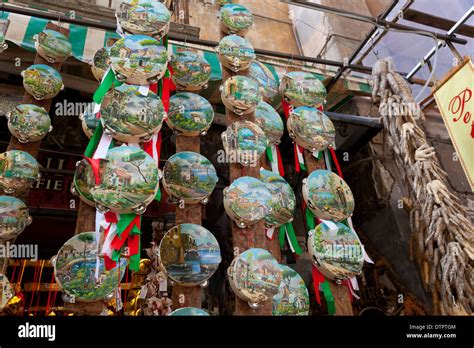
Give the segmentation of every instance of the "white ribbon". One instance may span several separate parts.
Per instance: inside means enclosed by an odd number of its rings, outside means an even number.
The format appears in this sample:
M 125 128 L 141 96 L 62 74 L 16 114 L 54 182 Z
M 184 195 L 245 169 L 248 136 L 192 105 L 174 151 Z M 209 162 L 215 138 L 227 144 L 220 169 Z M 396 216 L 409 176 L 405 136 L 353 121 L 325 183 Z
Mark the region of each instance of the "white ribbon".
M 286 225 L 285 227 L 284 225 L 286 238 L 287 240 L 289 245 L 292 252 L 295 253 L 295 250 L 290 239 L 287 228 L 286 229 Z
M 159 164 L 159 155 L 157 151 L 158 133 L 154 133 L 152 137 L 152 152 L 153 156 L 152 156 L 155 161 L 155 162 L 158 168 Z
M 336 224 L 332 221 L 328 220 L 324 220 L 320 219 L 321 223 L 325 225 L 326 225 L 326 227 L 330 230 L 338 230 L 338 228 Z
M 101 232 L 101 228 L 105 228 L 107 224 L 105 217 L 105 215 L 97 210 L 96 209 L 95 228 L 95 236 L 97 252 L 96 259 L 95 278 L 98 282 L 100 266 L 99 249 L 100 236 Z
M 326 165 L 327 170 L 332 171 L 331 161 L 329 157 L 329 153 L 327 149 L 323 151 Z
M 147 97 L 150 89 L 150 86 L 148 85 L 142 85 L 144 86 L 140 86 L 138 90 L 140 94 L 146 97 L 146 95 Z
M 116 32 L 120 37 L 124 38 L 126 36 L 124 32 L 123 31 L 119 18 L 116 15 L 116 19 L 117 27 Z
M 359 300 L 360 298 L 355 292 L 355 290 L 359 290 L 358 283 L 356 277 L 351 277 L 353 278 L 349 278 L 350 283 L 349 290 L 353 297 Z
M 313 157 L 314 157 L 318 159 L 319 159 L 320 153 L 320 151 L 315 151 L 312 153 Z
M 128 146 L 140 149 L 140 145 L 137 143 L 128 143 Z
M 103 132 L 102 136 L 95 152 L 93 156 L 93 159 L 105 159 L 109 148 L 112 141 L 112 137 L 104 132 Z
M 101 253 L 108 256 L 110 259 L 112 256 L 112 252 L 111 243 L 117 234 L 116 224 L 112 223 L 110 227 L 109 231 L 105 240 L 102 247 Z
M 101 105 L 94 102 L 93 105 L 93 114 L 95 115 L 100 112 L 100 109 Z
M 268 239 L 272 240 L 275 230 L 275 227 L 273 226 L 267 229 L 266 230 L 266 235 Z
M 301 149 L 300 151 L 300 147 L 295 143 L 296 149 L 298 160 L 298 161 L 300 164 L 304 164 L 305 162 L 304 163 L 304 159 Z
M 278 162 L 278 156 L 276 146 L 277 145 L 273 144 L 271 146 L 272 159 L 271 166 L 272 172 L 273 172 L 280 175 L 279 171 Z

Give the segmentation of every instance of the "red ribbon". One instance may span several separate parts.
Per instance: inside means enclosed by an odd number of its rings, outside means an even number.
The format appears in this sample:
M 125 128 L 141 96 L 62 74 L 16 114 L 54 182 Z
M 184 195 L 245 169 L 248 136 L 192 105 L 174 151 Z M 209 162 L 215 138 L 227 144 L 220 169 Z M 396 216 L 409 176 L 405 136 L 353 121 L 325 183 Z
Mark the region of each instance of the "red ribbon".
M 313 282 L 316 298 L 317 301 L 320 306 L 321 304 L 321 300 L 319 288 L 320 283 L 323 283 L 325 280 L 325 278 L 323 274 L 313 265 L 312 266 L 312 274 Z
M 104 255 L 104 263 L 106 270 L 108 270 L 112 269 L 116 267 L 116 262 L 111 259 L 108 255 Z
M 342 282 L 348 287 L 348 289 L 350 302 L 353 302 L 353 298 L 354 298 L 352 293 L 353 291 L 353 289 L 350 279 L 347 279 Z
M 342 179 L 343 177 L 343 176 L 341 168 L 339 163 L 335 152 L 333 148 L 329 148 L 329 149 L 331 153 L 332 158 L 337 170 L 338 174 Z
M 284 177 L 285 173 L 281 155 L 278 144 L 277 146 L 276 144 L 276 151 L 277 155 L 278 167 L 280 175 L 280 176 Z
M 299 161 L 298 154 L 298 150 L 297 145 L 298 144 L 294 143 L 294 151 L 295 167 L 295 171 L 296 173 L 300 173 L 301 171 Z
M 87 160 L 91 167 L 94 175 L 95 180 L 95 184 L 98 185 L 100 184 L 100 170 L 99 172 L 100 166 L 100 159 L 97 159 L 89 158 L 85 156 L 83 156 L 85 160 L 86 159 Z
M 474 138 L 474 122 L 472 122 L 471 135 L 472 138 Z
M 120 236 L 117 234 L 112 241 L 111 244 L 112 249 L 116 250 L 120 250 L 129 236 L 131 231 L 135 225 L 139 228 L 140 228 L 140 217 L 141 216 L 137 215 L 121 234 Z

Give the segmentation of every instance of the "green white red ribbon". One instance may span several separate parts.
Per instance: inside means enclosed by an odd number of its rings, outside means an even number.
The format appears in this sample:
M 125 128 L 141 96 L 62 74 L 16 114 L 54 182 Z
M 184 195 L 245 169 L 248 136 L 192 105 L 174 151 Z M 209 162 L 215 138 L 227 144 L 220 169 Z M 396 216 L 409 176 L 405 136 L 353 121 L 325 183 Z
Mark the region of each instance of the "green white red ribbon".
M 278 174 L 283 177 L 285 173 L 284 174 L 284 169 L 282 161 L 280 152 L 278 146 L 275 144 L 273 144 L 266 148 L 266 151 L 267 157 L 271 165 L 272 172 Z
M 299 245 L 293 226 L 291 222 L 290 222 L 280 226 L 279 231 L 279 237 L 280 247 L 282 248 L 284 247 L 285 239 L 285 237 L 288 242 L 289 246 L 293 253 L 297 255 L 301 255 L 302 251 Z

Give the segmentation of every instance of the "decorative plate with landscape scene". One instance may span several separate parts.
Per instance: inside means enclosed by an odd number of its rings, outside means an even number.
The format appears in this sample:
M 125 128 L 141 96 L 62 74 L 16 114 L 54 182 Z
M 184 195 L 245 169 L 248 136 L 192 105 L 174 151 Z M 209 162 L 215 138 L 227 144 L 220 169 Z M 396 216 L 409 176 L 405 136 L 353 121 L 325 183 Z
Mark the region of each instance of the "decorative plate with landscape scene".
M 170 98 L 170 105 L 168 115 L 166 122 L 168 126 L 176 132 L 186 136 L 196 136 L 202 134 L 204 135 L 211 126 L 214 118 L 214 111 L 212 106 L 206 98 L 194 93 L 182 92 L 174 95 Z
M 23 79 L 23 85 L 26 91 L 37 100 L 50 99 L 54 98 L 64 87 L 61 75 L 56 69 L 44 64 L 36 64 L 30 66 L 21 72 Z
M 282 280 L 280 284 L 278 293 L 273 297 L 272 308 L 272 314 L 275 316 L 305 316 L 309 315 L 310 303 L 308 290 L 303 279 L 301 277 L 295 270 L 285 265 L 280 264 L 279 266 L 282 272 Z
M 97 80 L 101 81 L 105 73 L 109 67 L 110 61 L 110 57 L 109 53 L 110 51 L 110 47 L 103 47 L 96 51 L 94 55 L 92 63 L 91 68 L 92 73 Z
M 260 178 L 266 185 L 270 192 L 272 197 L 271 202 L 272 211 L 267 215 L 265 217 L 266 224 L 269 226 L 279 226 L 292 221 L 296 205 L 296 200 L 295 195 L 291 187 L 284 178 L 274 172 L 262 169 L 260 171 Z
M 24 202 L 17 198 L 9 196 L 0 196 L 0 241 L 7 241 L 19 236 L 32 221 L 32 219 L 29 215 L 28 209 Z
M 8 127 L 12 135 L 16 137 L 21 143 L 34 142 L 39 141 L 45 137 L 47 133 L 52 131 L 51 120 L 47 111 L 42 107 L 32 104 L 22 104 L 15 107 L 12 111 L 7 114 L 8 122 Z
M 323 106 L 327 95 L 326 89 L 322 82 L 318 79 L 317 75 L 309 72 L 296 71 L 294 72 L 288 72 L 281 80 L 279 88 L 280 93 L 286 101 L 295 107 L 302 106 L 312 106 L 316 108 Z
M 253 47 L 249 41 L 239 36 L 235 35 L 230 35 L 223 37 L 216 49 L 218 54 L 220 62 L 226 67 L 230 69 L 235 72 L 248 69 L 251 63 L 256 57 Z
M 268 139 L 271 144 L 279 144 L 282 137 L 284 133 L 284 125 L 282 120 L 280 116 L 276 110 L 269 104 L 263 101 L 257 105 L 255 112 L 255 121 L 258 126 L 263 130 Z
M 251 78 L 243 76 L 233 76 L 228 78 L 220 88 L 222 101 L 226 107 L 235 113 L 240 116 L 254 111 L 259 103 L 262 101 L 262 95 L 257 81 Z
M 85 109 L 83 113 L 78 116 L 81 121 L 82 128 L 87 137 L 90 138 L 92 137 L 96 129 L 100 123 L 100 118 L 98 118 L 94 112 L 94 104 L 90 103 Z
M 171 316 L 210 316 L 210 314 L 206 311 L 202 309 L 193 307 L 184 307 L 175 310 L 168 315 Z
M 279 82 L 270 70 L 266 65 L 256 60 L 253 60 L 250 66 L 249 73 L 249 77 L 254 78 L 259 84 L 261 88 L 264 101 L 272 105 L 277 105 L 281 103 L 281 98 L 279 92 Z
M 72 194 L 77 194 L 82 201 L 89 205 L 94 206 L 95 204 L 94 199 L 91 192 L 95 185 L 95 179 L 93 171 L 91 166 L 87 160 L 83 158 L 83 160 L 77 162 L 74 177 Z
M 207 60 L 196 53 L 191 51 L 182 51 L 180 52 L 173 53 L 170 64 L 173 71 L 172 79 L 178 90 L 193 91 L 198 91 L 203 88 L 207 88 L 211 73 L 211 67 Z
M 6 275 L 2 273 L 0 273 L 0 310 L 4 309 L 8 304 L 10 300 L 14 295 L 14 290 L 12 285 L 9 281 Z
M 33 182 L 39 178 L 39 165 L 35 158 L 26 152 L 18 150 L 11 150 L 0 154 L 0 187 L 8 194 L 23 190 L 29 187 Z
M 39 55 L 43 58 L 50 63 L 63 62 L 69 58 L 72 54 L 72 46 L 67 37 L 61 33 L 54 30 L 46 29 L 41 32 L 35 36 L 35 47 Z
M 218 14 L 218 17 L 221 22 L 221 27 L 223 32 L 227 34 L 236 34 L 244 36 L 253 25 L 253 16 L 251 12 L 245 7 L 239 4 L 228 4 L 223 6 L 222 6 Z

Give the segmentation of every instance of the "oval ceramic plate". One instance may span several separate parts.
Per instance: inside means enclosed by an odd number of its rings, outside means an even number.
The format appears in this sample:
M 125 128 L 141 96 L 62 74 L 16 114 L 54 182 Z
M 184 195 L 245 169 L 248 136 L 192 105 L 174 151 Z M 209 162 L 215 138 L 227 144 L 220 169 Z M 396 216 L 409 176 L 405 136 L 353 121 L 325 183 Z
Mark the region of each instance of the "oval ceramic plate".
M 8 122 L 8 127 L 11 133 L 22 143 L 39 141 L 45 137 L 47 133 L 52 131 L 51 120 L 47 111 L 42 107 L 31 104 L 22 104 L 15 107 L 11 112 L 7 114 Z
M 253 60 L 250 66 L 249 77 L 254 78 L 259 84 L 263 92 L 262 91 L 264 101 L 272 105 L 277 105 L 281 103 L 281 98 L 279 92 L 279 85 L 278 81 L 266 65 L 256 60 Z
M 45 29 L 37 35 L 35 42 L 35 47 L 39 55 L 43 58 L 50 63 L 63 62 L 72 55 L 72 48 L 71 44 L 66 36 L 54 30 Z
M 282 120 L 280 116 L 273 107 L 266 102 L 262 101 L 257 106 L 255 113 L 255 121 L 258 126 L 263 130 L 268 139 L 271 144 L 279 144 L 282 137 L 284 133 L 284 125 Z
M 296 205 L 296 197 L 291 187 L 284 178 L 277 174 L 261 168 L 260 173 L 260 179 L 267 185 L 272 197 L 272 211 L 265 218 L 266 224 L 269 226 L 279 226 L 292 221 Z
M 225 106 L 238 115 L 241 115 L 253 112 L 256 108 L 258 104 L 262 101 L 262 97 L 258 83 L 254 79 L 243 76 L 232 76 L 227 79 L 224 84 L 220 87 L 222 100 Z
M 298 71 L 296 72 L 288 72 L 281 80 L 279 89 L 281 94 L 285 100 L 295 107 L 300 106 L 312 106 L 316 108 L 323 106 L 327 93 L 326 89 L 322 83 L 315 74 L 307 72 Z
M 278 293 L 273 297 L 272 310 L 272 314 L 275 316 L 305 316 L 309 315 L 310 304 L 309 299 L 309 293 L 304 281 L 296 271 L 285 265 L 280 264 L 279 266 L 282 272 L 282 280 L 280 284 Z
M 91 70 L 95 78 L 100 82 L 102 79 L 105 73 L 109 67 L 110 61 L 109 50 L 110 52 L 110 47 L 103 47 L 98 50 L 94 55 Z
M 210 316 L 210 314 L 206 311 L 202 309 L 193 307 L 184 307 L 175 310 L 168 315 L 171 316 Z
M 82 201 L 91 206 L 95 206 L 94 199 L 90 191 L 95 187 L 95 179 L 92 168 L 87 160 L 83 159 L 77 163 L 73 181 L 74 187 L 73 193 L 78 195 Z
M 15 197 L 5 196 L 0 196 L 0 241 L 7 241 L 15 238 L 23 232 L 26 227 L 33 221 L 29 215 L 28 209 L 24 202 Z
M 0 154 L 0 186 L 8 194 L 28 188 L 33 182 L 39 178 L 39 165 L 35 158 L 32 157 L 29 153 L 17 150 L 11 150 Z
M 179 134 L 187 136 L 196 136 L 202 134 L 204 135 L 211 126 L 214 118 L 214 110 L 208 100 L 197 94 L 184 92 L 173 95 L 170 99 L 170 106 L 167 120 L 166 121 L 169 127 Z
M 85 110 L 79 117 L 81 121 L 82 128 L 87 137 L 90 138 L 92 137 L 96 129 L 100 123 L 100 118 L 98 118 L 94 112 L 94 107 L 93 103 L 92 103 L 87 106 Z
M 194 91 L 198 91 L 203 88 L 207 88 L 211 73 L 211 67 L 207 61 L 196 53 L 189 51 L 175 52 L 172 56 L 170 64 L 173 70 L 172 78 L 178 90 Z
M 54 98 L 64 87 L 62 78 L 58 71 L 48 65 L 42 64 L 35 64 L 22 71 L 23 83 L 25 90 L 37 100 L 48 99 Z
M 239 36 L 235 35 L 224 36 L 220 42 L 216 50 L 218 53 L 219 59 L 222 64 L 223 65 L 228 68 L 235 72 L 248 69 L 251 63 L 256 57 L 253 47 L 249 41 Z
M 239 4 L 229 4 L 222 6 L 218 14 L 219 20 L 220 18 L 222 31 L 228 34 L 236 34 L 244 36 L 253 25 L 253 16 L 251 12 L 245 7 Z

